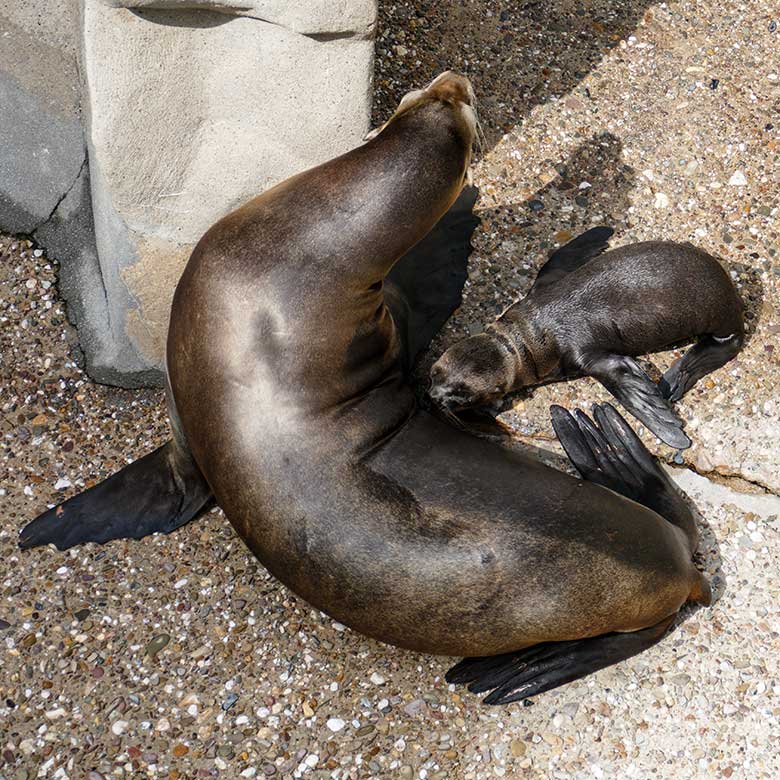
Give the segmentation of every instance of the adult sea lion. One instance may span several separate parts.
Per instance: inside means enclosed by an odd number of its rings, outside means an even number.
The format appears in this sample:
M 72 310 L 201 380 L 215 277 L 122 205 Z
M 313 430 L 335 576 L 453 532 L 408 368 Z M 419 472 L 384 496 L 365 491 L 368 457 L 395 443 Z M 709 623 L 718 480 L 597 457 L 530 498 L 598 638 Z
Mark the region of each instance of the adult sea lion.
M 199 242 L 176 290 L 167 346 L 175 441 L 38 519 L 22 532 L 22 546 L 62 539 L 60 528 L 77 527 L 69 542 L 118 516 L 114 533 L 149 533 L 150 523 L 135 507 L 146 496 L 157 527 L 183 522 L 211 491 L 246 544 L 274 575 L 319 609 L 359 631 L 386 642 L 429 653 L 469 656 L 451 674 L 499 703 L 533 695 L 628 657 L 660 640 L 683 602 L 708 600 L 709 586 L 692 562 L 697 530 L 687 507 L 614 410 L 598 411 L 595 422 L 555 410 L 556 428 L 585 482 L 452 426 L 419 408 L 409 378 L 410 357 L 418 346 L 423 312 L 442 310 L 396 285 L 389 302 L 385 284 L 398 258 L 428 233 L 461 193 L 475 132 L 472 89 L 465 78 L 449 71 L 406 100 L 376 137 L 345 155 L 285 181 L 218 222 Z
M 604 253 L 613 230 L 596 226 L 554 252 L 541 270 L 527 297 L 507 308 L 485 331 L 456 343 L 432 365 L 430 395 L 435 402 L 449 409 L 484 406 L 528 385 L 589 375 L 601 382 L 625 407 L 663 441 L 680 449 L 691 445 L 669 403 L 677 401 L 700 379 L 732 359 L 743 345 L 742 305 L 732 281 L 716 259 L 689 244 L 650 241 L 626 246 Z M 698 342 L 670 367 L 657 386 L 633 358 L 696 337 Z

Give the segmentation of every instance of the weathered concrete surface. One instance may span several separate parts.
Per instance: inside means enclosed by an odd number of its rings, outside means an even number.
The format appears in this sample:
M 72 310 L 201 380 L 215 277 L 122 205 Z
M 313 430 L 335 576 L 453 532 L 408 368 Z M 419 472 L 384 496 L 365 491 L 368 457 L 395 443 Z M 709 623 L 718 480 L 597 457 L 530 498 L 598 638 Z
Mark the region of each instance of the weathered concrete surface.
M 308 0 L 304 2 L 290 2 L 286 0 L 101 0 L 107 5 L 115 8 L 179 10 L 184 9 L 204 9 L 239 16 L 247 16 L 282 26 L 301 34 L 322 37 L 345 34 L 350 37 L 372 37 L 375 29 L 377 11 L 376 0 Z
M 62 287 L 79 330 L 90 374 L 99 381 L 133 386 L 159 382 L 172 292 L 194 244 L 211 224 L 229 210 L 281 180 L 355 145 L 367 131 L 371 92 L 376 0 L 347 0 L 288 4 L 277 0 L 243 2 L 58 0 L 23 3 L 0 1 L 0 229 L 30 235 L 61 261 Z M 83 113 L 88 139 L 82 131 L 80 74 L 84 83 Z M 82 71 L 76 67 L 79 40 Z
M 20 233 L 31 233 L 48 219 L 60 200 L 75 182 L 86 156 L 79 116 L 79 90 L 74 47 L 74 21 L 71 7 L 65 2 L 46 3 L 42 0 L 21 3 L 4 0 L 0 5 L 0 229 Z
M 255 12 L 274 21 L 247 16 L 234 17 L 193 3 L 144 3 L 144 9 L 112 8 L 101 0 L 84 0 L 83 57 L 91 182 L 98 255 L 117 361 L 113 379 L 125 385 L 148 381 L 150 371 L 162 367 L 170 303 L 177 279 L 195 243 L 210 225 L 231 209 L 288 176 L 349 149 L 360 141 L 367 129 L 370 110 L 375 6 L 373 1 L 297 6 L 274 3 L 250 3 Z
M 79 325 L 80 339 L 90 375 L 101 381 L 111 381 L 116 375 L 117 366 L 133 366 L 134 351 L 127 355 L 129 345 L 114 336 L 95 242 L 86 148 L 80 113 L 80 83 L 77 65 L 78 17 L 76 0 L 36 0 L 32 2 L 3 2 L 0 6 L 0 196 L 0 228 L 33 236 L 37 243 L 60 261 L 60 285 L 72 320 Z M 153 381 L 156 374 L 142 368 L 132 376 L 137 381 Z
M 696 504 L 703 502 L 712 506 L 732 506 L 745 514 L 749 514 L 755 518 L 775 523 L 780 519 L 780 496 L 773 493 L 758 492 L 750 493 L 735 490 L 727 485 L 718 483 L 698 474 L 693 470 L 682 468 L 671 468 L 667 467 L 667 471 L 680 489 Z

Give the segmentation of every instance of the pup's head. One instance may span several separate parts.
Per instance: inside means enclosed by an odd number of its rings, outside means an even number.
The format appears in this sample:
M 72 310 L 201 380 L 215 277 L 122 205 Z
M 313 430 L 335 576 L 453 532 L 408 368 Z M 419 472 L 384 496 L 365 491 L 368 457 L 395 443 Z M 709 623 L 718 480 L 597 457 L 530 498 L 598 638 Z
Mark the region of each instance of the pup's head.
M 499 400 L 514 388 L 516 376 L 516 356 L 503 342 L 490 333 L 486 332 L 465 339 L 447 350 L 432 366 L 430 396 L 436 404 L 450 410 L 456 410 L 489 405 Z

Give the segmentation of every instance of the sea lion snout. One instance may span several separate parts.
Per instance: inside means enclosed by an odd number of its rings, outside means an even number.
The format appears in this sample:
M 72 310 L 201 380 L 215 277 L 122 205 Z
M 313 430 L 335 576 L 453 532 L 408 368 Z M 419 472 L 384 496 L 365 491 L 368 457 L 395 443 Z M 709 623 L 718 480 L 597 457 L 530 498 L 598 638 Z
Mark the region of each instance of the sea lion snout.
M 429 102 L 433 99 L 455 106 L 466 125 L 471 136 L 470 144 L 479 133 L 479 124 L 475 107 L 475 94 L 471 83 L 468 78 L 452 70 L 447 70 L 440 74 L 424 88 L 413 90 L 404 95 L 392 116 L 382 125 L 372 130 L 365 136 L 364 141 L 371 140 L 377 136 L 398 117 L 409 111 L 422 102 Z
M 456 71 L 448 70 L 438 76 L 422 91 L 428 95 L 450 101 L 459 102 L 473 107 L 475 100 L 474 91 L 469 79 Z

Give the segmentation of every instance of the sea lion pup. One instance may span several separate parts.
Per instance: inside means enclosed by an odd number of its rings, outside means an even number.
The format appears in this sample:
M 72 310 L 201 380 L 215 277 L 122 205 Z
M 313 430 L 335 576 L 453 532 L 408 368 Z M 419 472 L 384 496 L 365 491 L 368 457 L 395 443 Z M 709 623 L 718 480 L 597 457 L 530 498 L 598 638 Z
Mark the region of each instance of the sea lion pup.
M 385 284 L 398 258 L 429 232 L 462 191 L 475 132 L 471 86 L 465 78 L 448 71 L 404 103 L 376 137 L 348 154 L 285 181 L 218 222 L 197 245 L 175 293 L 167 346 L 176 457 L 188 458 L 189 471 L 173 465 L 182 507 L 200 502 L 205 484 L 249 548 L 274 575 L 311 604 L 366 635 L 417 651 L 470 657 L 455 674 L 480 688 L 497 689 L 488 699 L 495 704 L 535 694 L 629 656 L 659 640 L 683 602 L 707 600 L 708 585 L 691 560 L 697 534 L 690 512 L 617 416 L 591 425 L 558 412 L 560 434 L 586 478 L 585 482 L 450 425 L 418 407 L 409 374 L 409 354 L 425 307 L 395 289 L 388 309 Z M 122 510 L 125 533 L 139 496 L 125 494 L 121 483 L 134 464 L 113 477 L 114 489 L 81 494 L 50 514 L 38 529 L 22 532 L 23 545 L 42 541 L 62 524 L 94 527 L 94 515 L 109 516 L 108 501 Z M 514 663 L 544 642 L 544 667 Z M 479 657 L 505 654 L 499 675 Z M 601 435 L 606 443 L 589 457 L 587 443 Z M 139 473 L 168 466 L 140 461 Z M 159 523 L 160 501 L 152 505 Z
M 430 396 L 438 404 L 450 410 L 487 405 L 507 394 L 538 383 L 587 376 L 597 379 L 637 418 L 666 443 L 681 450 L 691 444 L 670 404 L 682 398 L 701 378 L 725 364 L 737 354 L 743 343 L 742 305 L 731 279 L 716 259 L 689 244 L 650 241 L 622 247 L 604 253 L 613 229 L 596 226 L 557 250 L 542 267 L 527 297 L 512 305 L 482 332 L 453 345 L 432 365 Z M 657 386 L 632 358 L 696 338 L 698 342 L 668 369 Z

